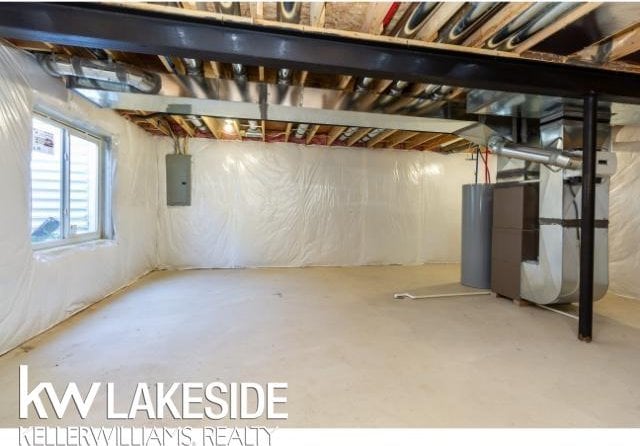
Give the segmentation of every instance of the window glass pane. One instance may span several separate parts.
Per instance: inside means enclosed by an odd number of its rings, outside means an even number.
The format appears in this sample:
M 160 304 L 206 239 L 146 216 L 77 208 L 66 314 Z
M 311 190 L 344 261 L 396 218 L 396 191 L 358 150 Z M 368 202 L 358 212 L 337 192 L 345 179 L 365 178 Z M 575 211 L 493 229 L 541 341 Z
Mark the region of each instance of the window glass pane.
M 95 141 L 71 134 L 70 139 L 70 193 L 69 197 L 70 215 L 69 236 L 98 232 L 99 206 L 99 146 Z
M 34 118 L 33 123 L 31 169 L 32 200 L 31 237 L 34 243 L 56 240 L 62 238 L 62 209 L 63 189 L 62 185 L 63 169 L 62 163 L 63 139 L 63 130 L 44 121 Z

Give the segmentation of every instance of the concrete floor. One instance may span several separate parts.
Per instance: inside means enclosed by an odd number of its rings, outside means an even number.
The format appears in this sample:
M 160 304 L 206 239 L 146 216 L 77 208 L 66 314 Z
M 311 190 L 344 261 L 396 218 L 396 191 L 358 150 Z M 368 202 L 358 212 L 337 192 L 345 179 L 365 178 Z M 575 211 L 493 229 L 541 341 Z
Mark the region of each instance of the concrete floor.
M 473 426 L 480 427 L 541 426 L 640 426 L 640 301 L 609 295 L 596 305 L 594 343 L 587 344 L 576 341 L 576 321 L 535 307 L 518 307 L 507 300 L 486 296 L 409 301 L 392 299 L 393 292 L 422 290 L 457 282 L 457 265 L 431 265 L 414 267 L 383 267 L 210 270 L 153 273 L 122 293 L 105 300 L 0 358 L 0 426 L 56 424 L 124 425 L 128 422 L 104 420 L 104 410 L 93 410 L 86 421 L 70 415 L 61 420 L 18 420 L 18 364 L 29 364 L 31 382 L 50 381 L 61 388 L 75 380 L 85 392 L 91 381 L 114 382 L 129 401 L 137 382 L 288 382 L 288 421 L 218 422 L 222 425 L 264 424 L 292 427 L 410 427 Z M 137 418 L 133 425 L 202 425 L 199 420 L 154 422 Z M 99 395 L 96 406 L 104 408 L 104 397 Z

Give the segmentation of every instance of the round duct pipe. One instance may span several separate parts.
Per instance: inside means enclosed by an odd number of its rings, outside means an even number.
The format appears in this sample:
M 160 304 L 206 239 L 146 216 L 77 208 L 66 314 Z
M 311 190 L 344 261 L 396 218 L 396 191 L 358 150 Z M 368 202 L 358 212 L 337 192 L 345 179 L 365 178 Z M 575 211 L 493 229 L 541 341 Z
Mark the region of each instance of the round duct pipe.
M 503 27 L 490 39 L 485 44 L 486 48 L 504 50 L 508 51 L 513 50 L 519 45 L 553 22 L 559 19 L 566 14 L 577 7 L 579 3 L 562 3 L 541 3 L 535 4 L 529 8 L 512 21 Z
M 235 80 L 238 81 L 243 81 L 241 82 L 247 81 L 247 71 L 245 66 L 241 64 L 235 63 L 233 63 L 232 66 L 233 75 Z
M 86 59 L 51 54 L 39 57 L 39 61 L 44 70 L 55 77 L 70 76 L 97 81 L 127 86 L 144 93 L 157 93 L 161 87 L 161 79 L 157 74 L 144 71 L 136 67 L 117 62 L 109 61 L 102 61 Z
M 240 6 L 239 2 L 216 2 L 215 7 L 216 11 L 220 13 L 232 15 L 240 15 L 241 11 L 240 10 Z
M 397 37 L 410 38 L 416 35 L 421 28 L 426 24 L 427 20 L 438 4 L 437 2 L 421 2 L 411 13 L 411 14 L 405 22 L 401 29 L 395 34 Z
M 490 14 L 502 6 L 500 3 L 492 2 L 470 2 L 465 6 L 445 28 L 444 32 L 439 36 L 438 41 L 444 43 L 456 43 L 461 41 L 490 16 Z
M 303 138 L 310 124 L 302 123 L 298 125 L 294 136 L 299 139 Z
M 290 85 L 291 81 L 292 73 L 291 69 L 285 68 L 280 68 L 278 71 L 277 77 L 277 81 L 278 85 Z
M 202 63 L 196 59 L 188 58 L 183 58 L 183 63 L 185 67 L 186 74 L 192 76 L 199 76 L 203 73 L 201 71 L 202 69 Z
M 299 23 L 301 14 L 301 2 L 278 2 L 277 11 L 277 16 L 279 21 L 289 23 Z

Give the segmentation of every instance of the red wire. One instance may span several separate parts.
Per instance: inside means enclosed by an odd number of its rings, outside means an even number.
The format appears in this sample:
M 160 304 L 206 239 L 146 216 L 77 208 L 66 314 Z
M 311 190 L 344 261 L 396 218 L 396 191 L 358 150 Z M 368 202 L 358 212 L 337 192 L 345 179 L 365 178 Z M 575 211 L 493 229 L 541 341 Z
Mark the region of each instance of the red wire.
M 484 165 L 485 177 L 485 183 L 491 183 L 491 177 L 489 168 L 488 163 L 489 153 L 487 150 L 483 156 L 482 150 L 481 152 L 480 150 L 480 155 Z
M 385 16 L 382 21 L 383 29 L 384 31 L 388 25 L 391 21 L 399 8 L 400 4 L 400 2 L 393 2 Z

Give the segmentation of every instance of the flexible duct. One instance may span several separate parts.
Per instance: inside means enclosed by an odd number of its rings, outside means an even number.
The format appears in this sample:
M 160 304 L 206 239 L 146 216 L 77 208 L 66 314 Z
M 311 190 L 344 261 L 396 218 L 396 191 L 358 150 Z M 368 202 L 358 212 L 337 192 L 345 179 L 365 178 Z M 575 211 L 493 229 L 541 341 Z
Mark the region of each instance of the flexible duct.
M 301 2 L 278 2 L 277 11 L 277 16 L 279 21 L 289 23 L 299 23 L 301 14 Z
M 232 69 L 234 78 L 236 81 L 245 82 L 247 81 L 247 71 L 245 66 L 241 64 L 235 63 L 233 64 L 232 65 Z
M 487 146 L 490 152 L 498 155 L 528 161 L 535 162 L 564 169 L 581 169 L 582 161 L 562 151 L 531 147 L 524 146 L 512 143 L 498 135 L 494 135 L 489 138 Z
M 134 66 L 126 65 L 118 62 L 93 60 L 59 55 L 50 54 L 39 58 L 40 63 L 44 70 L 50 74 L 57 77 L 64 76 L 70 76 L 97 81 L 125 85 L 139 91 L 146 93 L 157 93 L 161 87 L 161 82 L 160 77 L 156 74 L 144 71 Z
M 240 15 L 240 6 L 239 2 L 216 2 L 215 7 L 216 11 L 220 13 L 234 15 Z
M 285 68 L 281 68 L 278 70 L 277 81 L 278 85 L 282 85 L 286 86 L 290 85 L 291 81 L 292 73 L 291 69 Z
M 492 49 L 513 50 L 519 45 L 567 13 L 579 6 L 579 3 L 562 2 L 560 3 L 539 3 L 535 4 L 529 8 L 512 21 L 503 27 L 490 39 L 486 42 L 485 46 Z
M 187 118 L 190 123 L 196 127 L 199 131 L 204 132 L 208 132 L 208 129 L 204 123 L 201 119 L 194 115 L 188 115 Z
M 438 4 L 437 2 L 420 2 L 411 13 L 411 14 L 406 20 L 400 29 L 393 33 L 394 36 L 405 38 L 413 38 L 426 23 L 431 14 L 435 9 Z
M 183 63 L 185 67 L 186 74 L 192 76 L 202 76 L 202 63 L 196 59 L 190 58 L 183 58 Z
M 297 128 L 295 132 L 295 137 L 299 139 L 303 138 L 310 124 L 302 123 L 298 125 Z
M 488 19 L 492 12 L 503 6 L 495 2 L 471 2 L 464 6 L 460 13 L 457 14 L 454 19 L 447 24 L 441 32 L 437 40 L 443 43 L 458 43 L 466 37 L 475 29 Z
M 343 133 L 338 139 L 343 142 L 347 140 L 350 137 L 357 131 L 358 127 L 352 127 L 354 126 L 347 128 Z

